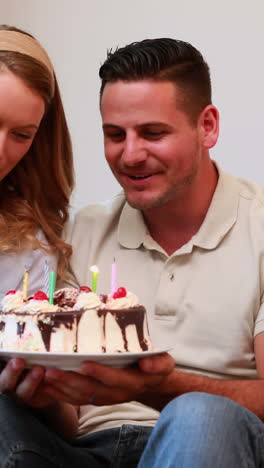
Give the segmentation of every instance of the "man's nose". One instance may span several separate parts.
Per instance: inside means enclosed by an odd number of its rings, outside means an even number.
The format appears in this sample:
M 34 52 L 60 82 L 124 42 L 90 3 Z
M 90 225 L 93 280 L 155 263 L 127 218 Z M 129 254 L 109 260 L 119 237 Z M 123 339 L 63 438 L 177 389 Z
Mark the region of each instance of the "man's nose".
M 141 139 L 133 136 L 134 137 L 127 137 L 124 143 L 124 146 L 122 154 L 122 161 L 125 165 L 129 166 L 133 166 L 141 163 L 145 161 L 147 157 L 147 152 Z

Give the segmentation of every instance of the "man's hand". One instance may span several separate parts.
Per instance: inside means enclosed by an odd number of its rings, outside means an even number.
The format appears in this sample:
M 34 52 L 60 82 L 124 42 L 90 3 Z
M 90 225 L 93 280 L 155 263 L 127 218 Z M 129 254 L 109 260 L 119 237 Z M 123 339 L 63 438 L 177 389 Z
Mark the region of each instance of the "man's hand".
M 175 365 L 174 359 L 168 354 L 164 354 L 146 358 L 140 360 L 137 367 L 118 369 L 108 367 L 92 362 L 88 362 L 84 363 L 82 369 L 79 373 L 70 371 L 64 371 L 56 369 L 50 369 L 46 371 L 45 381 L 51 385 L 47 389 L 47 392 L 55 397 L 74 405 L 82 405 L 92 403 L 100 406 L 125 402 L 139 399 L 150 391 L 158 394 L 160 384 L 165 382 L 169 375 L 174 371 Z

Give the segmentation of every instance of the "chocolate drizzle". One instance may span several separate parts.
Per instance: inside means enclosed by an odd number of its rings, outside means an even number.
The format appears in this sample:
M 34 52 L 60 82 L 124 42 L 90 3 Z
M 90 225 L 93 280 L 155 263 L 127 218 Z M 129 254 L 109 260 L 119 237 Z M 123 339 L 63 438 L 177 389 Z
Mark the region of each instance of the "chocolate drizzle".
M 78 352 L 77 334 L 78 326 L 82 312 L 80 311 L 68 310 L 70 311 L 59 312 L 55 312 L 42 314 L 38 314 L 38 326 L 41 333 L 44 344 L 47 351 L 50 351 L 51 347 L 51 337 L 52 333 L 55 333 L 57 329 L 61 328 L 62 324 L 67 330 L 75 331 L 73 339 L 73 347 L 72 352 Z
M 17 335 L 21 338 L 23 335 L 25 328 L 25 322 L 19 321 L 17 323 Z
M 102 309 L 98 311 L 99 318 L 102 315 L 104 319 L 103 330 L 104 337 L 106 343 L 108 338 L 107 335 L 107 331 L 105 325 L 106 317 L 107 313 L 111 313 L 115 319 L 121 330 L 125 350 L 129 352 L 126 330 L 129 325 L 135 325 L 140 348 L 144 351 L 148 350 L 148 343 L 144 336 L 144 320 L 146 312 L 145 308 L 142 306 L 136 306 L 131 308 L 121 309 Z

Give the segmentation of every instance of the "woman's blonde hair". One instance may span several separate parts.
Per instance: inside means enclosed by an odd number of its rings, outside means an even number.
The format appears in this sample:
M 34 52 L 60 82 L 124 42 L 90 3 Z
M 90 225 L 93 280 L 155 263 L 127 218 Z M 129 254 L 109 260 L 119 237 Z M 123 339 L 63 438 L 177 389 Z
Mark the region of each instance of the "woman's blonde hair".
M 71 253 L 71 247 L 61 239 L 62 232 L 69 215 L 69 201 L 74 185 L 73 159 L 71 141 L 58 86 L 56 78 L 42 62 L 28 55 L 12 51 L 3 51 L 0 46 L 0 66 L 2 65 L 18 77 L 29 87 L 34 90 L 45 100 L 45 114 L 29 150 L 16 166 L 0 183 L 0 250 L 4 252 L 13 251 L 17 252 L 29 248 L 41 248 L 58 254 L 58 274 L 63 277 L 67 261 Z M 33 37 L 19 29 L 4 25 L 0 26 L 0 30 L 15 31 Z M 44 232 L 49 245 L 43 243 L 38 240 L 37 234 L 40 229 Z

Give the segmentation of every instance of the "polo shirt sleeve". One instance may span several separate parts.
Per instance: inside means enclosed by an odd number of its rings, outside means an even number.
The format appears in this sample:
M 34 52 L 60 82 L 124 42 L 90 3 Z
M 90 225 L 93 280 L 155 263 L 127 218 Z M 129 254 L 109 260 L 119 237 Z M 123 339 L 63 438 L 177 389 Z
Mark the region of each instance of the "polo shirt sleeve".
M 262 302 L 260 306 L 260 307 L 255 324 L 254 333 L 254 338 L 259 334 L 264 332 L 264 302 Z
M 258 187 L 257 196 L 252 202 L 252 205 L 250 213 L 249 221 L 251 232 L 251 248 L 254 255 L 256 279 L 254 293 L 255 293 L 254 302 L 255 302 L 254 307 L 255 310 L 253 320 L 254 320 L 253 333 L 254 339 L 259 334 L 264 332 L 264 187 Z

